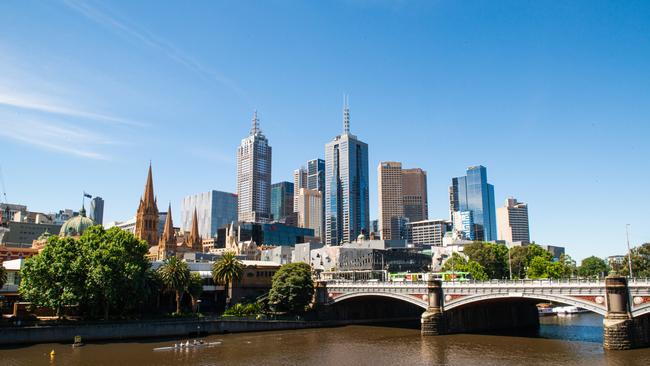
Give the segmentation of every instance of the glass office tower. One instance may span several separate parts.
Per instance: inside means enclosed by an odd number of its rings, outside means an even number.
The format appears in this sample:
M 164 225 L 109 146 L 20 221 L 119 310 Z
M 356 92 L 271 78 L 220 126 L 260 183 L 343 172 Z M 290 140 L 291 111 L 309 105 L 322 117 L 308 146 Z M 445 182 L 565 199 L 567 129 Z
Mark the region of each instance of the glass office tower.
M 344 108 L 344 129 L 343 133 L 327 144 L 325 150 L 325 243 L 332 245 L 353 242 L 361 232 L 369 235 L 369 185 L 368 162 L 368 145 L 350 133 L 349 124 L 349 108 L 346 101 Z
M 294 212 L 294 184 L 290 182 L 284 181 L 282 182 L 276 183 L 271 186 L 271 212 L 274 221 L 283 221 Z
M 494 200 L 494 186 L 487 183 L 487 171 L 485 167 L 481 166 L 474 166 L 467 169 L 467 175 L 462 177 L 453 178 L 450 188 L 450 209 L 453 218 L 454 212 L 459 212 L 470 211 L 473 221 L 473 233 L 465 233 L 474 237 L 473 240 L 490 241 L 497 240 L 496 219 L 496 212 Z M 457 227 L 457 230 L 465 232 L 462 227 Z

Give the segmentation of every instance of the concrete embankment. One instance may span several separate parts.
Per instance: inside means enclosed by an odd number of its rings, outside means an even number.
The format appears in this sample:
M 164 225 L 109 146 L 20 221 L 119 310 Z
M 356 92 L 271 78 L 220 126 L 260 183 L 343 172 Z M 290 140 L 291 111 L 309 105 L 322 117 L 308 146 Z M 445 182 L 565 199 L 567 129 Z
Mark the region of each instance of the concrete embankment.
M 202 334 L 214 334 L 302 329 L 339 326 L 343 325 L 374 322 L 370 320 L 350 321 L 302 321 L 280 320 L 249 320 L 203 319 L 199 321 L 186 319 L 188 320 L 172 320 L 140 321 L 109 323 L 94 323 L 63 325 L 0 328 L 0 346 L 45 343 L 72 343 L 75 336 L 81 336 L 83 342 L 119 340 L 142 338 L 182 337 L 196 335 L 198 330 Z

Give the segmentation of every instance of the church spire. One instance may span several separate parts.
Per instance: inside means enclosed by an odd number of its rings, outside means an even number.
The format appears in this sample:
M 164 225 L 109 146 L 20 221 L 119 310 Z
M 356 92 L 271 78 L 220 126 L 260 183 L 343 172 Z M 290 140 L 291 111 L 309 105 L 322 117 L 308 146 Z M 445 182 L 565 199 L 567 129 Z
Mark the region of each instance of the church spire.
M 201 239 L 199 235 L 197 212 L 196 207 L 194 209 L 191 227 L 187 242 L 187 246 L 191 248 L 194 251 L 201 252 L 203 251 Z
M 257 110 L 254 110 L 254 114 L 251 123 L 252 121 L 252 126 L 250 134 L 252 135 L 256 135 L 259 131 L 260 132 L 259 124 L 259 120 L 257 114 Z
M 350 132 L 350 121 L 349 100 L 349 96 L 344 94 L 343 118 L 343 133 L 345 134 L 349 134 Z
M 142 199 L 146 205 L 151 205 L 155 203 L 154 190 L 153 186 L 152 171 L 152 167 L 151 162 L 150 162 L 147 179 Z
M 176 251 L 176 238 L 173 226 L 172 218 L 171 203 L 169 203 L 168 209 L 165 222 L 164 229 L 163 233 L 160 239 L 158 246 L 158 260 L 164 260 L 175 255 Z

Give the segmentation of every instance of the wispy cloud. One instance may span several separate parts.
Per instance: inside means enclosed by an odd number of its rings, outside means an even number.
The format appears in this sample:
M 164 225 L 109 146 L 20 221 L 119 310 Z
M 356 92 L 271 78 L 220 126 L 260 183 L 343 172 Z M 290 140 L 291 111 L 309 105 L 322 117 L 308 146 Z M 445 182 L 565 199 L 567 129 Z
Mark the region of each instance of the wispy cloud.
M 231 80 L 224 76 L 207 67 L 186 53 L 180 50 L 160 37 L 152 33 L 145 29 L 100 9 L 83 0 L 64 0 L 64 3 L 70 8 L 78 12 L 93 21 L 117 33 L 139 42 L 151 48 L 156 49 L 175 62 L 196 73 L 210 80 L 215 81 L 229 88 L 244 100 L 248 101 L 248 98 L 244 91 Z
M 194 146 L 187 149 L 186 152 L 195 157 L 211 161 L 233 166 L 235 165 L 235 157 L 225 154 L 224 153 L 207 147 L 201 146 Z
M 50 121 L 41 121 L 33 119 L 26 119 L 22 117 L 19 119 L 15 119 L 5 116 L 0 116 L 0 135 L 27 144 L 80 157 L 101 160 L 110 160 L 108 156 L 95 150 L 96 145 L 101 145 L 112 144 L 113 142 L 95 133 L 82 129 L 77 126 L 62 124 L 55 124 Z
M 0 91 L 0 105 L 23 109 L 27 109 L 36 111 L 86 119 L 90 119 L 102 122 L 114 123 L 135 126 L 145 126 L 145 124 L 128 120 L 121 118 L 103 114 L 95 113 L 60 105 L 38 98 L 21 95 L 11 95 L 5 94 Z

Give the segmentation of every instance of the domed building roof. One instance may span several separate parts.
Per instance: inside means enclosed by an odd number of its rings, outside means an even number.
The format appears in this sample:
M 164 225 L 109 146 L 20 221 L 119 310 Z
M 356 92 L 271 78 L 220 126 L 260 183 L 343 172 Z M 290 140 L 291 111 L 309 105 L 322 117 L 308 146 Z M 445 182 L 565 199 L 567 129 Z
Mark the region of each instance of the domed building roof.
M 89 227 L 95 225 L 94 221 L 86 216 L 85 207 L 82 206 L 79 215 L 71 218 L 65 222 L 62 226 L 60 230 L 59 236 L 64 237 L 73 237 L 82 235 L 85 230 Z

